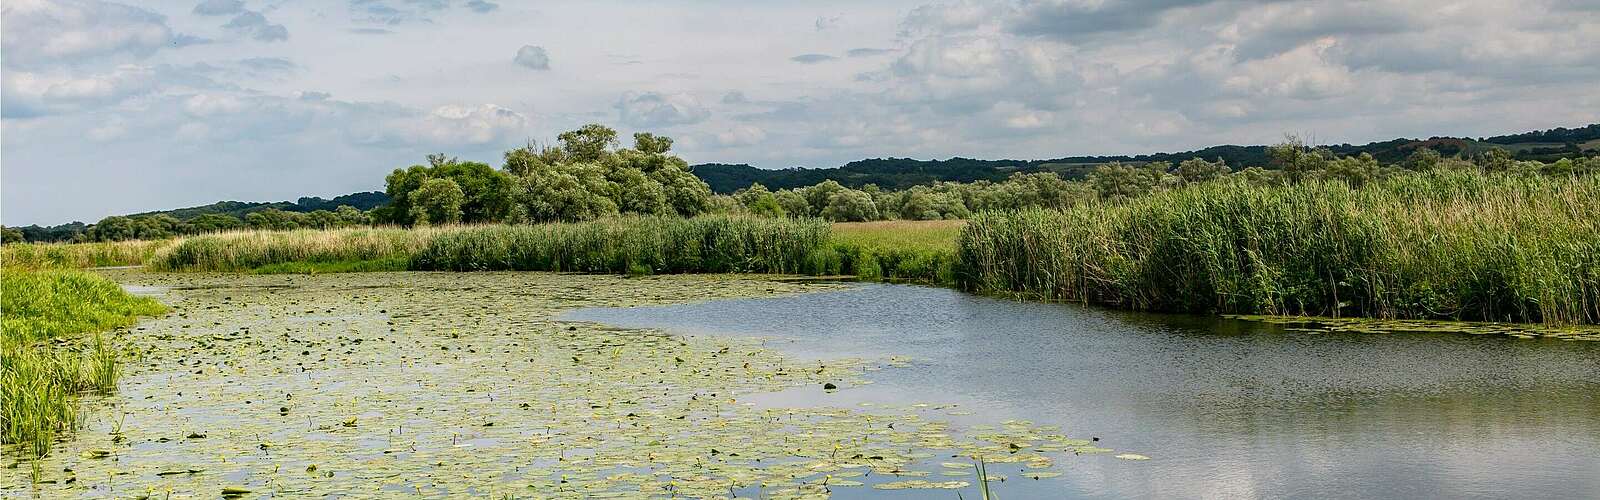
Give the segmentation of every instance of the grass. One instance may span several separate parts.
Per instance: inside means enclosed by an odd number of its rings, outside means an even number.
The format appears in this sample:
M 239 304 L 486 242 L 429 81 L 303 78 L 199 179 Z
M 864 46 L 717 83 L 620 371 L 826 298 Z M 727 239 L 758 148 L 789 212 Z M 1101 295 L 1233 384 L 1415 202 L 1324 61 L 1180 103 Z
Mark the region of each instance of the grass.
M 248 231 L 227 232 L 186 238 L 154 255 L 146 264 L 154 270 L 243 271 L 300 263 L 313 264 L 302 269 L 320 266 L 333 269 L 337 264 L 364 261 L 387 261 L 410 258 L 427 246 L 433 237 L 462 229 L 460 227 L 410 229 L 390 228 L 367 228 L 334 230 Z M 300 271 L 291 265 L 284 270 Z
M 672 217 L 624 217 L 587 222 L 512 226 L 502 225 L 457 226 L 411 229 L 351 229 L 327 231 L 237 232 L 187 238 L 154 256 L 149 265 L 156 270 L 248 271 L 263 273 L 295 273 L 399 270 L 483 271 L 494 270 L 560 271 L 640 274 L 718 272 L 777 273 L 811 273 L 827 266 L 816 251 L 828 241 L 829 225 L 817 220 L 772 219 L 748 216 L 704 216 L 688 219 Z
M 965 221 L 953 220 L 933 221 L 886 221 L 834 224 L 831 252 L 836 258 L 838 266 L 832 274 L 848 274 L 871 280 L 906 281 L 946 285 L 955 283 L 956 241 Z
M 161 249 L 173 244 L 174 240 L 138 241 L 85 243 L 14 243 L 0 246 L 0 265 L 12 269 L 86 268 L 93 267 L 142 265 Z
M 7 268 L 0 269 L 0 365 L 0 443 L 15 444 L 36 457 L 45 455 L 59 434 L 75 429 L 78 421 L 77 395 L 86 391 L 108 391 L 114 388 L 118 374 L 115 351 L 101 332 L 133 324 L 139 316 L 164 314 L 166 308 L 152 299 L 132 296 L 104 277 L 78 270 L 24 270 Z
M 640 274 L 673 273 L 808 273 L 820 268 L 813 253 L 827 241 L 830 228 L 823 221 L 716 215 L 691 218 L 663 217 L 624 217 L 590 222 L 511 226 L 504 225 L 467 227 L 438 234 L 412 260 L 412 268 L 423 270 L 474 271 L 485 270 L 562 271 Z
M 1228 183 L 1213 183 L 1165 192 L 1116 204 L 1098 204 L 1060 211 L 1030 211 L 982 214 L 969 222 L 959 237 L 959 283 L 965 289 L 1098 304 L 1144 310 L 1284 315 L 1357 316 L 1391 319 L 1441 319 L 1569 324 L 1600 323 L 1600 217 L 1600 178 L 1523 177 L 1457 172 L 1445 172 L 1392 179 L 1354 190 L 1340 183 L 1310 183 L 1287 187 L 1262 187 Z

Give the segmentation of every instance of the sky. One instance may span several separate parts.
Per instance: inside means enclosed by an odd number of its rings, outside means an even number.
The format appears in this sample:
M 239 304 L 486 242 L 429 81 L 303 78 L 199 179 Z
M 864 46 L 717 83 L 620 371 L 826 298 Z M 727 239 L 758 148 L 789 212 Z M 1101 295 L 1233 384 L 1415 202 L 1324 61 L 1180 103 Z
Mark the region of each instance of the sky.
M 674 137 L 676 152 L 690 162 L 748 163 L 762 168 L 831 167 L 860 158 L 1034 158 L 1188 150 L 1218 144 L 1265 144 L 1293 133 L 1320 144 L 1441 135 L 1483 136 L 1600 122 L 1600 0 L 1401 0 L 1393 1 L 1095 0 L 932 3 L 917 1 L 514 2 L 502 0 L 198 1 L 6 0 L 0 10 L 0 217 L 5 225 L 50 224 L 230 200 L 273 201 L 383 189 L 383 175 L 437 152 L 498 165 L 503 151 L 596 121 L 624 132 L 649 131 Z

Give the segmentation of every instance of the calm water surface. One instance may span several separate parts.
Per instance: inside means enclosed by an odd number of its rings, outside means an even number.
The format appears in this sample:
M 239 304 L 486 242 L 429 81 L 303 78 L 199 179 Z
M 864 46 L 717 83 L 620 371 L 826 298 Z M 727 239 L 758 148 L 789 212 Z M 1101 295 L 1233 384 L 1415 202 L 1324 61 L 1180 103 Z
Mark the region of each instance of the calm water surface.
M 1150 455 L 1150 462 L 1074 457 L 1059 461 L 1062 478 L 1041 481 L 1011 480 L 998 492 L 1005 498 L 1600 498 L 1600 343 L 1440 334 L 1302 334 L 1260 324 L 1206 317 L 1134 314 L 1065 305 L 1009 302 L 942 289 L 899 285 L 864 285 L 847 290 L 779 298 L 728 300 L 676 306 L 578 310 L 564 318 L 632 327 L 662 328 L 689 335 L 772 336 L 774 347 L 806 358 L 910 356 L 913 366 L 870 373 L 873 384 L 827 393 L 813 388 L 759 396 L 759 403 L 775 406 L 828 405 L 852 407 L 859 403 L 955 403 L 975 415 L 951 417 L 964 425 L 1016 419 L 1059 425 L 1073 438 L 1099 437 L 1103 446 Z M 888 492 L 840 489 L 840 496 L 871 496 Z

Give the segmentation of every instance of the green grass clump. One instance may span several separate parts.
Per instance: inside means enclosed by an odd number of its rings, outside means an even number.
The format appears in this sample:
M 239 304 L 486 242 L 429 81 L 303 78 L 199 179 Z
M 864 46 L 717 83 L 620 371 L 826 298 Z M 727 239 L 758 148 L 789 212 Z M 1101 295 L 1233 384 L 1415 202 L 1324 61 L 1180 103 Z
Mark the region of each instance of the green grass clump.
M 1600 177 L 1564 178 L 1443 172 L 1395 178 L 1354 189 L 1338 182 L 1312 182 L 1280 188 L 1236 183 L 1209 183 L 1115 203 L 1092 204 L 1063 211 L 1041 210 L 980 214 L 960 234 L 958 283 L 966 289 L 1161 311 L 1374 317 L 1392 319 L 1447 319 L 1567 324 L 1600 322 L 1600 216 Z
M 439 233 L 412 260 L 412 269 L 451 271 L 509 270 L 644 274 L 663 273 L 809 273 L 818 267 L 812 255 L 828 241 L 829 225 L 819 220 L 795 220 L 740 216 L 716 215 L 690 218 L 664 217 L 621 217 L 588 222 L 509 226 L 471 226 Z
M 0 346 L 0 444 L 17 444 L 35 456 L 43 456 L 59 434 L 77 427 L 77 394 L 86 391 L 108 391 L 114 388 L 118 373 L 115 352 L 100 332 L 133 324 L 139 316 L 163 314 L 167 308 L 152 299 L 132 296 L 104 277 L 77 270 L 23 270 L 0 268 Z

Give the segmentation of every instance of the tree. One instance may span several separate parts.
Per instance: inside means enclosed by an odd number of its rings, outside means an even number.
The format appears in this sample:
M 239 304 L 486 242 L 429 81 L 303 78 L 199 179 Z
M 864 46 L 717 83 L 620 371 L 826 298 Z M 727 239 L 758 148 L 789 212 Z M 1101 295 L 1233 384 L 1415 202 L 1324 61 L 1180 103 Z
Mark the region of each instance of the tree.
M 231 215 L 218 213 L 206 213 L 195 217 L 188 222 L 193 231 L 197 233 L 205 233 L 225 231 L 240 229 L 244 226 L 244 222 L 238 218 Z
M 1139 167 L 1113 162 L 1096 168 L 1089 176 L 1089 181 L 1095 188 L 1102 199 L 1113 200 L 1141 196 L 1154 191 L 1165 184 L 1165 163 L 1158 162 Z
M 649 133 L 634 133 L 635 144 L 634 149 L 645 154 L 664 154 L 668 152 L 673 144 L 673 140 L 669 137 L 659 136 Z
M 861 191 L 850 189 L 843 189 L 833 193 L 824 209 L 820 212 L 824 218 L 830 221 L 844 221 L 855 222 L 876 220 L 879 212 L 868 194 Z
M 597 123 L 559 134 L 561 148 L 539 148 L 532 144 L 507 152 L 504 173 L 517 179 L 513 205 L 520 205 L 530 221 L 585 220 L 620 213 L 692 216 L 709 211 L 713 195 L 708 185 L 690 172 L 687 162 L 668 153 L 673 143 L 672 138 L 646 133 L 634 134 L 634 148 L 613 150 L 617 142 L 615 130 Z
M 274 208 L 270 208 L 250 213 L 245 216 L 245 221 L 252 229 L 267 230 L 290 230 L 306 226 L 309 222 L 303 213 L 288 212 Z
M 1436 151 L 1430 148 L 1423 147 L 1418 148 L 1409 155 L 1402 165 L 1406 169 L 1414 171 L 1427 171 L 1432 170 L 1438 166 L 1443 157 Z
M 1268 154 L 1271 164 L 1284 173 L 1290 182 L 1298 182 L 1309 176 L 1315 176 L 1317 172 L 1325 170 L 1327 161 L 1331 159 L 1333 155 L 1331 151 L 1325 148 L 1313 148 L 1304 144 L 1298 137 L 1288 136 L 1284 142 L 1268 147 Z
M 131 218 L 122 216 L 108 216 L 88 228 L 85 234 L 86 239 L 97 242 L 130 240 L 136 238 L 138 231 L 137 222 Z
M 6 244 L 24 242 L 24 235 L 22 231 L 11 227 L 0 227 L 0 243 Z
M 1212 162 L 1199 158 L 1193 158 L 1179 163 L 1177 170 L 1177 174 L 1184 184 L 1189 184 L 1210 181 L 1227 175 L 1232 171 L 1220 157 L 1217 161 Z
M 812 215 L 810 205 L 805 196 L 795 190 L 783 189 L 774 193 L 774 197 L 782 209 L 791 217 L 807 217 Z
M 610 153 L 610 149 L 617 144 L 617 133 L 614 129 L 598 124 L 587 124 L 576 130 L 560 133 L 558 137 L 569 162 L 600 162 Z
M 462 189 L 452 180 L 444 178 L 434 178 L 424 181 L 418 189 L 410 193 L 410 208 L 412 223 L 418 225 L 443 224 L 452 224 L 461 222 L 463 218 L 463 207 L 465 196 Z
M 415 222 L 411 194 L 430 179 L 450 179 L 462 192 L 464 197 L 460 207 L 462 214 L 461 222 L 497 222 L 504 218 L 514 202 L 516 184 L 511 176 L 486 164 L 478 162 L 464 162 L 438 154 L 428 156 L 429 166 L 415 165 L 405 169 L 396 169 L 386 179 L 386 190 L 391 199 L 389 209 L 376 213 L 381 216 L 380 222 L 411 224 Z
M 372 224 L 371 217 L 367 213 L 349 205 L 339 205 L 333 212 L 337 218 L 340 227 L 364 226 Z
M 829 179 L 812 186 L 803 189 L 802 193 L 809 206 L 808 213 L 820 215 L 830 202 L 834 194 L 844 191 L 846 188 L 836 181 Z

